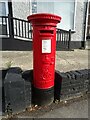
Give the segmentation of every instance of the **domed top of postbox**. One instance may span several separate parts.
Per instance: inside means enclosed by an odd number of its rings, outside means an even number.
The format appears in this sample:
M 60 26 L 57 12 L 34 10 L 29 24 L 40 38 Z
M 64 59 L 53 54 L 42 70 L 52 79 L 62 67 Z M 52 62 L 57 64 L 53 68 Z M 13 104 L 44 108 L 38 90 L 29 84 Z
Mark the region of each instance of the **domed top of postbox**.
M 61 21 L 61 17 L 53 14 L 43 13 L 37 13 L 39 14 L 34 14 L 27 17 L 28 21 L 32 23 L 32 25 L 48 25 L 57 26 L 55 25 Z

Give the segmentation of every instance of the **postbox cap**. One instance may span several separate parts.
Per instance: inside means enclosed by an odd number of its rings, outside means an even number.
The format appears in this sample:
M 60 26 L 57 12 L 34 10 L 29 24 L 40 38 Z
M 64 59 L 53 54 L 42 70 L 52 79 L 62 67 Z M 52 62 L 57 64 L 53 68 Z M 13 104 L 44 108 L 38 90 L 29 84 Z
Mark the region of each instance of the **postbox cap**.
M 48 25 L 57 26 L 55 25 L 61 21 L 61 17 L 57 15 L 45 13 L 37 13 L 39 14 L 34 14 L 27 17 L 28 21 L 35 25 Z

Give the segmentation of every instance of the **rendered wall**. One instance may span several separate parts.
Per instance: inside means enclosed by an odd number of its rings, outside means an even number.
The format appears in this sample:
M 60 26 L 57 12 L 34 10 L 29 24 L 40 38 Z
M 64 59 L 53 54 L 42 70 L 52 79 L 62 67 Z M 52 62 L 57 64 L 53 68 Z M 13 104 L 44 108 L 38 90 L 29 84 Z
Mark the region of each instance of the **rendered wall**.
M 85 15 L 85 8 L 86 10 L 85 6 L 86 4 L 85 0 L 77 0 L 76 10 L 75 23 L 75 33 L 72 34 L 72 36 L 71 40 L 74 41 L 83 41 L 84 39 L 84 29 Z
M 31 2 L 30 1 L 32 0 L 25 1 L 27 0 L 24 1 L 20 0 L 22 1 L 12 0 L 12 4 L 13 14 L 14 17 L 22 19 L 27 20 L 27 16 L 31 14 Z

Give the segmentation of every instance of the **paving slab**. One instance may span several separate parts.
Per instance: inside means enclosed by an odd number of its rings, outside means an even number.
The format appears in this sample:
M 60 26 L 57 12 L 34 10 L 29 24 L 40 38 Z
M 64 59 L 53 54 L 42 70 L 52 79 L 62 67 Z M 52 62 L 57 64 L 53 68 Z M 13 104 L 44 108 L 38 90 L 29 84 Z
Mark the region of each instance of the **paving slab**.
M 73 51 L 56 51 L 56 60 L 55 69 L 60 70 L 58 71 L 65 72 L 71 70 L 84 69 L 88 69 L 88 65 L 89 51 L 87 50 L 83 50 L 77 49 Z M 0 51 L 1 60 L 2 62 L 0 64 L 0 68 L 6 68 L 10 65 L 8 64 L 11 64 L 11 66 L 20 67 L 23 69 L 32 69 L 33 67 L 33 52 L 31 51 Z

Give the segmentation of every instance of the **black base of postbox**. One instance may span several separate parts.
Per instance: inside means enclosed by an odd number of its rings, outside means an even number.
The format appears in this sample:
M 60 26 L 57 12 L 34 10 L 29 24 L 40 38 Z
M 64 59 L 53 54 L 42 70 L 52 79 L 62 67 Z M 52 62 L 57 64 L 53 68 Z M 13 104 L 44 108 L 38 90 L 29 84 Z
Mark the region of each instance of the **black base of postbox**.
M 33 86 L 33 83 L 32 86 L 32 102 L 35 106 L 35 104 L 42 106 L 40 105 L 47 105 L 51 103 L 56 100 L 60 100 L 61 94 L 61 88 L 62 78 L 59 71 L 56 70 L 55 73 L 55 78 L 54 85 L 55 83 L 54 87 L 44 90 L 45 89 L 38 89 Z M 25 79 L 29 79 L 31 82 L 32 84 L 33 78 L 33 68 L 32 70 L 28 70 L 24 72 L 23 71 L 22 77 Z
M 59 71 L 56 70 L 55 73 L 54 87 L 44 90 L 45 89 L 38 89 L 33 87 L 33 84 L 32 87 L 32 101 L 34 104 L 43 105 L 47 105 L 53 102 L 54 101 L 59 100 L 60 101 L 61 94 L 61 90 L 62 78 Z
M 34 105 L 45 106 L 43 105 L 48 105 L 52 103 L 54 99 L 54 87 L 47 89 L 41 89 L 35 88 L 33 85 L 32 90 L 32 101 Z

